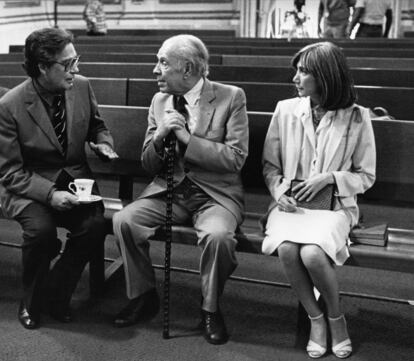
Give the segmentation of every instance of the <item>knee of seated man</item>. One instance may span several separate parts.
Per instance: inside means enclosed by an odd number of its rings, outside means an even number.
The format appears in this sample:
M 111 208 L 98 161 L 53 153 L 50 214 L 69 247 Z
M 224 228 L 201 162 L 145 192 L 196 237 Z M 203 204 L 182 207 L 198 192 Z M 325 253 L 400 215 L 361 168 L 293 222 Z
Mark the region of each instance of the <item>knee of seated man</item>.
M 47 244 L 55 241 L 57 237 L 57 231 L 55 225 L 48 222 L 43 221 L 42 219 L 39 219 L 35 222 L 31 222 L 31 224 L 24 229 L 23 237 L 31 242 L 38 242 L 47 246 Z
M 204 240 L 205 238 L 205 243 L 216 248 L 220 248 L 222 247 L 227 248 L 234 249 L 236 245 L 236 241 L 234 237 L 234 231 L 225 228 L 216 227 L 205 232 Z
M 93 232 L 101 233 L 105 231 L 105 226 L 106 222 L 104 216 L 101 214 L 96 214 L 96 215 L 86 218 L 83 223 L 84 226 L 88 231 Z
M 129 227 L 131 225 L 132 221 L 131 215 L 127 210 L 123 209 L 113 214 L 112 220 L 114 231 L 125 228 L 125 226 Z
M 25 243 L 23 246 L 23 250 L 25 250 L 27 246 L 31 246 L 36 245 L 37 249 L 44 254 L 47 254 L 50 258 L 54 258 L 58 254 L 60 250 L 62 245 L 61 241 L 57 237 L 57 233 L 56 229 L 53 225 L 46 222 L 39 221 L 32 225 L 24 231 L 24 237 Z

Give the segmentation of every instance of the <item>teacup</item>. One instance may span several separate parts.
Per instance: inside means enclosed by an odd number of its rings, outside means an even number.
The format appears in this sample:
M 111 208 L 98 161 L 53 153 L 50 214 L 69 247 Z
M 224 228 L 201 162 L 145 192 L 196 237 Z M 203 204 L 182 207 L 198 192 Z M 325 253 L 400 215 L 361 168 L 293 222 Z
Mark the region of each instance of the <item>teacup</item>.
M 94 181 L 93 179 L 75 179 L 74 181 L 69 183 L 68 187 L 73 193 L 77 195 L 80 201 L 84 200 L 88 200 L 90 198 Z

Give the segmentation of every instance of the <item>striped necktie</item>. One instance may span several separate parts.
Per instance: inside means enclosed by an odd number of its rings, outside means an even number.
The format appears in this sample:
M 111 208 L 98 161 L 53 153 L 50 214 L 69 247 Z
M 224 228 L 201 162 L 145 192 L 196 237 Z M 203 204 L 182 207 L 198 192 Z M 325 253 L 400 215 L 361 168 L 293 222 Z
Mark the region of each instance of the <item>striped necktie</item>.
M 55 97 L 53 104 L 52 123 L 57 137 L 62 147 L 64 153 L 66 153 L 67 144 L 66 131 L 66 114 L 64 96 L 60 95 Z

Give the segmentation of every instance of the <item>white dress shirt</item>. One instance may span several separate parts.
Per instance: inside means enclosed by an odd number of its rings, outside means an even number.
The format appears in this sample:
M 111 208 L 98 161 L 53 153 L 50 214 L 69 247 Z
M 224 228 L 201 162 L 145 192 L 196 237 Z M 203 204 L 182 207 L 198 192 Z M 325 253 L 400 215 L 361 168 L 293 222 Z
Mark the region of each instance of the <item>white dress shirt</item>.
M 193 132 L 198 121 L 200 115 L 199 102 L 201 93 L 204 83 L 204 78 L 201 78 L 194 86 L 194 87 L 184 94 L 184 97 L 187 102 L 185 106 L 187 110 L 189 116 L 187 120 L 188 128 L 189 126 L 190 133 L 194 133 Z

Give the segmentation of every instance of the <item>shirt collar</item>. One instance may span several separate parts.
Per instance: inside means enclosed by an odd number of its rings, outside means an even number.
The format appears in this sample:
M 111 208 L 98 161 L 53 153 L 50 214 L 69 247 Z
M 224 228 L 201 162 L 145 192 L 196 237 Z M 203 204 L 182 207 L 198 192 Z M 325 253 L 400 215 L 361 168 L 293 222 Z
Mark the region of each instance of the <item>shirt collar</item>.
M 186 99 L 188 105 L 191 106 L 195 106 L 200 98 L 202 87 L 203 89 L 204 82 L 204 78 L 202 77 L 194 86 L 194 87 L 184 94 L 184 98 Z
M 35 89 L 39 96 L 50 106 L 52 106 L 54 101 L 55 97 L 59 95 L 64 95 L 64 92 L 63 94 L 59 93 L 58 94 L 54 93 L 51 92 L 41 85 L 36 79 L 32 79 L 32 82 Z

